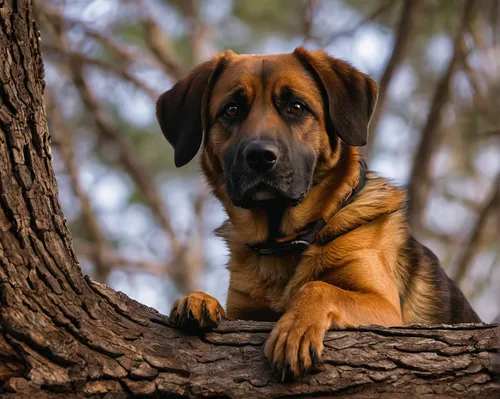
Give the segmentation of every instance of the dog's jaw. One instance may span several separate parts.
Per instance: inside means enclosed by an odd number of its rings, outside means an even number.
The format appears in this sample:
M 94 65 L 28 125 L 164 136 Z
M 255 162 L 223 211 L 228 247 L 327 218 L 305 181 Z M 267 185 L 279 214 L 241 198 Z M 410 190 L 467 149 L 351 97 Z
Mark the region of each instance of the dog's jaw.
M 275 190 L 273 189 L 267 189 L 261 188 L 263 189 L 256 189 L 251 195 L 251 200 L 258 202 L 261 201 L 272 200 L 276 199 L 277 195 Z
M 229 198 L 234 206 L 245 209 L 267 209 L 270 207 L 284 209 L 290 207 L 294 207 L 300 204 L 304 199 L 309 191 L 309 188 L 303 192 L 293 195 L 288 195 L 286 189 L 277 188 L 273 185 L 261 184 L 246 190 L 241 194 L 232 191 L 231 184 L 227 184 L 227 190 Z

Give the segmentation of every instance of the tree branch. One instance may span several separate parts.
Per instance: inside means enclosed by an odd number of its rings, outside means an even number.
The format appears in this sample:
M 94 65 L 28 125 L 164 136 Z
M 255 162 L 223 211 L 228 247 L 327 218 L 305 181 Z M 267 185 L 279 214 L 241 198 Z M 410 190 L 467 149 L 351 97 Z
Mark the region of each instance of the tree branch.
M 67 53 L 60 47 L 44 43 L 43 48 L 48 54 L 54 55 L 62 59 L 65 63 L 69 64 L 72 62 L 83 64 L 96 68 L 105 73 L 118 77 L 131 84 L 138 89 L 145 92 L 154 102 L 158 97 L 160 93 L 148 86 L 137 78 L 122 65 L 118 63 L 116 64 L 110 64 L 98 59 L 92 58 L 81 53 L 68 51 Z
M 500 128 L 497 129 L 489 130 L 478 134 L 477 137 L 480 139 L 485 139 L 495 137 L 500 137 Z
M 304 11 L 302 16 L 303 32 L 303 40 L 302 44 L 305 45 L 311 40 L 313 39 L 313 29 L 315 13 L 317 5 L 317 0 L 307 0 L 304 4 Z
M 334 42 L 339 39 L 352 36 L 361 28 L 367 24 L 374 21 L 378 17 L 386 12 L 391 9 L 396 2 L 395 0 L 388 0 L 383 2 L 380 6 L 376 8 L 369 14 L 355 25 L 348 29 L 337 32 L 335 32 L 326 39 L 322 43 L 321 47 L 326 47 Z
M 144 272 L 157 276 L 166 277 L 172 276 L 172 272 L 175 268 L 165 263 L 141 260 L 133 260 L 120 254 L 116 251 L 108 247 L 97 246 L 91 243 L 87 243 L 79 240 L 74 243 L 76 252 L 79 257 L 94 259 L 98 256 L 111 267 L 118 267 L 127 271 Z
M 163 205 L 154 183 L 144 167 L 136 155 L 131 143 L 116 129 L 107 122 L 97 101 L 88 86 L 84 77 L 82 69 L 76 62 L 72 62 L 71 65 L 73 76 L 73 81 L 80 95 L 89 115 L 93 117 L 96 126 L 100 134 L 116 143 L 120 151 L 120 158 L 126 168 L 134 180 L 145 196 L 158 219 L 161 225 L 167 233 L 171 241 L 175 254 L 181 250 L 181 245 L 170 223 L 170 219 Z
M 172 45 L 168 41 L 160 28 L 152 18 L 144 18 L 141 23 L 145 34 L 146 44 L 151 52 L 156 58 L 162 67 L 166 74 L 171 76 L 175 79 L 179 79 L 183 77 L 185 73 L 185 68 L 175 56 Z
M 418 235 L 422 230 L 422 216 L 430 187 L 429 177 L 433 155 L 438 146 L 438 138 L 441 120 L 441 115 L 444 107 L 448 100 L 452 78 L 458 66 L 460 58 L 462 55 L 462 42 L 469 25 L 470 21 L 473 18 L 475 6 L 477 5 L 477 0 L 466 0 L 462 13 L 460 24 L 455 35 L 453 53 L 445 71 L 438 82 L 431 103 L 426 123 L 421 133 L 420 143 L 415 154 L 409 180 L 408 189 L 408 214 L 409 222 L 414 232 Z
M 200 3 L 194 0 L 170 0 L 171 2 L 176 4 L 183 12 L 189 25 L 188 31 L 190 38 L 192 64 L 196 64 L 204 60 L 203 59 L 204 47 L 209 40 L 209 36 L 211 36 L 210 28 L 202 21 L 200 14 Z
M 492 32 L 493 40 L 493 45 L 496 49 L 500 43 L 500 22 L 499 24 L 500 18 L 500 0 L 493 0 L 492 5 L 490 17 L 491 19 Z
M 190 265 L 188 263 L 194 252 L 194 241 L 187 247 L 182 244 L 170 223 L 170 219 L 154 183 L 147 171 L 138 158 L 129 140 L 119 131 L 108 122 L 102 109 L 86 81 L 82 65 L 74 58 L 69 58 L 69 64 L 70 76 L 79 94 L 83 104 L 101 136 L 114 142 L 118 146 L 121 162 L 143 194 L 164 231 L 169 239 L 172 252 L 170 264 L 175 265 L 176 269 L 171 271 L 171 278 L 181 292 L 190 292 L 195 289 L 198 276 L 191 272 L 202 267 L 200 263 Z M 50 21 L 50 14 L 47 21 L 52 24 L 52 29 L 54 40 L 64 53 L 69 49 L 64 34 L 64 27 L 57 25 L 59 20 Z
M 64 16 L 54 7 L 44 1 L 36 2 L 36 11 L 44 15 L 54 23 L 60 26 L 67 26 L 68 28 L 77 27 L 82 29 L 86 35 L 105 49 L 122 63 L 124 63 L 128 66 L 136 62 L 141 60 L 137 55 L 120 45 L 111 40 L 109 34 L 93 29 L 83 22 L 72 18 L 68 16 Z
M 169 218 L 158 193 L 152 180 L 147 173 L 145 168 L 135 154 L 135 152 L 130 143 L 120 132 L 108 123 L 97 100 L 91 91 L 85 79 L 82 64 L 71 57 L 69 66 L 73 83 L 78 91 L 89 116 L 93 118 L 96 127 L 102 136 L 107 138 L 116 143 L 120 151 L 120 158 L 136 183 L 141 189 L 159 220 L 161 225 L 167 233 L 171 241 L 175 254 L 181 250 L 181 245 L 177 238 L 176 234 L 171 226 Z M 57 43 L 64 52 L 68 52 L 68 47 L 62 32 L 62 27 L 54 26 L 54 32 L 60 32 L 53 35 Z
M 80 185 L 77 168 L 74 160 L 74 156 L 72 146 L 72 135 L 70 131 L 64 128 L 62 117 L 57 108 L 53 95 L 49 94 L 46 98 L 48 112 L 52 127 L 51 131 L 55 138 L 54 143 L 58 148 L 69 176 L 74 195 L 80 200 L 84 221 L 88 228 L 94 246 L 100 249 L 93 254 L 92 259 L 95 265 L 95 274 L 99 281 L 106 282 L 110 271 L 110 264 L 105 261 L 101 255 L 102 251 L 107 245 L 107 240 L 102 231 L 95 215 L 90 199 Z
M 495 365 L 490 358 L 500 344 L 500 328 L 482 324 L 467 324 L 452 326 L 419 326 L 389 329 L 373 326 L 361 327 L 355 330 L 331 331 L 326 334 L 322 366 L 318 371 L 296 382 L 283 383 L 272 372 L 263 354 L 263 345 L 274 323 L 254 322 L 224 322 L 215 330 L 196 336 L 188 336 L 170 327 L 168 319 L 155 311 L 136 302 L 100 283 L 87 278 L 86 282 L 100 301 L 100 307 L 89 307 L 89 314 L 81 313 L 80 329 L 72 328 L 72 322 L 66 326 L 66 331 L 50 324 L 45 334 L 45 343 L 50 350 L 46 354 L 45 369 L 54 371 L 51 378 L 45 381 L 41 391 L 23 377 L 10 377 L 5 384 L 8 399 L 16 394 L 29 395 L 37 392 L 36 398 L 45 398 L 57 391 L 68 394 L 100 395 L 128 392 L 132 397 L 151 395 L 186 397 L 265 398 L 329 396 L 370 398 L 382 395 L 431 397 L 435 395 L 492 398 L 499 393 L 500 387 L 495 381 Z M 15 335 L 9 327 L 4 333 L 5 339 L 15 348 L 14 352 L 25 352 L 33 365 L 32 374 L 42 373 L 41 364 L 37 365 L 36 343 L 29 334 Z M 56 330 L 67 337 L 62 345 Z M 38 331 L 38 325 L 30 325 L 26 331 Z M 57 372 L 69 366 L 72 373 Z M 92 325 L 83 342 L 83 332 Z M 104 360 L 104 369 L 94 369 Z M 73 363 L 64 367 L 64 361 Z
M 454 279 L 458 285 L 461 285 L 472 263 L 474 256 L 478 253 L 481 241 L 482 233 L 487 222 L 488 218 L 495 209 L 499 209 L 500 203 L 500 172 L 494 180 L 494 182 L 491 195 L 487 199 L 481 210 L 478 214 L 476 222 L 473 227 L 466 244 L 462 245 L 464 249 L 458 261 L 458 265 L 455 274 Z
M 412 42 L 414 41 L 414 32 L 420 17 L 420 10 L 423 4 L 420 0 L 405 0 L 402 6 L 401 13 L 395 37 L 394 46 L 390 57 L 385 67 L 381 78 L 379 82 L 379 92 L 377 106 L 370 122 L 370 131 L 369 140 L 365 152 L 367 158 L 371 159 L 375 145 L 378 125 L 386 103 L 391 81 L 410 51 Z

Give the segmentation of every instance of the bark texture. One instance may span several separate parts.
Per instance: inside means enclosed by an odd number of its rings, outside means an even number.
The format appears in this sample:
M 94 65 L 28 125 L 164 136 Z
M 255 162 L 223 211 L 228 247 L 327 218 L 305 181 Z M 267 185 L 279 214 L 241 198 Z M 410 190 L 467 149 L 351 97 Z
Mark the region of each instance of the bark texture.
M 112 289 L 83 276 L 73 250 L 71 237 L 59 204 L 56 181 L 51 163 L 50 147 L 43 98 L 44 82 L 38 31 L 32 17 L 31 2 L 24 0 L 7 2 L 0 0 L 0 393 L 6 398 L 138 397 L 148 395 L 160 397 L 201 397 L 250 398 L 327 396 L 334 395 L 359 397 L 436 396 L 443 397 L 464 396 L 499 397 L 500 388 L 496 380 L 494 354 L 499 349 L 500 329 L 492 325 L 422 326 L 389 329 L 368 327 L 352 331 L 329 332 L 325 339 L 324 365 L 322 370 L 297 382 L 282 383 L 272 373 L 263 355 L 263 344 L 272 327 L 271 323 L 225 322 L 218 328 L 201 336 L 186 336 L 170 327 L 166 317 Z
M 10 362 L 10 376 L 5 385 L 5 397 L 74 397 L 87 396 L 115 398 L 148 395 L 159 397 L 273 398 L 314 397 L 337 395 L 341 397 L 454 397 L 498 397 L 500 388 L 495 379 L 495 366 L 492 355 L 499 347 L 500 328 L 489 325 L 418 326 L 391 329 L 372 327 L 361 328 L 355 331 L 331 331 L 326 335 L 322 370 L 297 382 L 281 382 L 272 373 L 263 354 L 263 345 L 274 323 L 242 322 L 225 322 L 215 330 L 202 335 L 187 336 L 169 327 L 167 318 L 154 310 L 138 303 L 100 283 L 87 278 L 84 283 L 90 291 L 82 302 L 63 306 L 61 302 L 51 308 L 52 315 L 43 310 L 34 313 L 21 303 L 15 308 L 22 324 L 11 328 L 7 319 L 2 344 L 4 359 Z M 56 296 L 41 282 L 43 291 L 40 296 Z M 2 378 L 9 372 L 3 371 Z

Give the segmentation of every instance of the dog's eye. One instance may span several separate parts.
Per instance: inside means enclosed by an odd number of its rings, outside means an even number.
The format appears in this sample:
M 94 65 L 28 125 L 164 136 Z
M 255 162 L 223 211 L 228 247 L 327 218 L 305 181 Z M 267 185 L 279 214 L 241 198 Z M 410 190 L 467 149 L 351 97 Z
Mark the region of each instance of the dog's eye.
M 224 115 L 227 117 L 232 118 L 237 116 L 239 111 L 238 107 L 236 103 L 230 103 L 226 105 L 224 109 Z
M 297 101 L 293 101 L 287 110 L 287 113 L 293 115 L 297 116 L 302 114 L 304 110 L 304 106 L 301 102 Z

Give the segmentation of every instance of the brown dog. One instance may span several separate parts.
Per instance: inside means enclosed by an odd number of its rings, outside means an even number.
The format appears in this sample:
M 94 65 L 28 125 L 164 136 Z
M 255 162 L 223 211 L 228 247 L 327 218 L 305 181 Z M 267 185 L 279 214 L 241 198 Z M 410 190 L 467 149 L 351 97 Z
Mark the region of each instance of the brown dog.
M 224 206 L 230 219 L 218 230 L 230 249 L 230 283 L 227 301 L 227 316 L 232 319 L 278 321 L 266 344 L 265 354 L 280 372 L 291 371 L 296 377 L 313 367 L 321 354 L 324 334 L 329 329 L 373 324 L 387 326 L 413 324 L 476 322 L 480 320 L 461 292 L 440 267 L 434 254 L 411 236 L 407 223 L 404 191 L 366 170 L 356 147 L 366 145 L 368 125 L 377 100 L 377 85 L 372 79 L 345 62 L 331 57 L 323 52 L 298 48 L 292 54 L 272 55 L 238 55 L 227 51 L 200 65 L 157 100 L 157 115 L 162 131 L 175 150 L 175 163 L 179 167 L 190 161 L 200 149 L 203 171 L 214 194 Z M 171 311 L 171 320 L 181 326 L 209 327 L 216 325 L 225 314 L 217 299 L 201 292 L 196 292 L 175 302 Z

